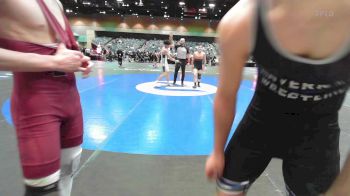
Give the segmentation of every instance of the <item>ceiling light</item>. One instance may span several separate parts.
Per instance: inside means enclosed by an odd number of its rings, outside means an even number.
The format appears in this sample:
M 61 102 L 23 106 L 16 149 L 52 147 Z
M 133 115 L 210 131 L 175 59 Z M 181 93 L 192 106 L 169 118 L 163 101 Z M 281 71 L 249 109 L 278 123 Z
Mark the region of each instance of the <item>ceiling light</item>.
M 214 8 L 215 6 L 215 4 L 213 3 L 209 3 L 209 8 Z
M 185 2 L 180 1 L 179 4 L 180 6 L 184 6 L 185 4 Z
M 143 4 L 142 0 L 139 1 L 139 6 L 143 6 Z

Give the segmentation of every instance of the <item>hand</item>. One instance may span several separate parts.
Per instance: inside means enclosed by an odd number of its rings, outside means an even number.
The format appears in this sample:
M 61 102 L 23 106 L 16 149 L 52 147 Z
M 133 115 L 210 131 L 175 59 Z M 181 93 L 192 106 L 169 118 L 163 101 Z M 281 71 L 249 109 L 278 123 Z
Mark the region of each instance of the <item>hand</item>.
M 86 68 L 86 70 L 82 72 L 82 77 L 85 78 L 89 77 L 89 75 L 92 71 L 92 67 L 95 65 L 91 62 L 88 62 L 88 66 L 84 67 Z M 86 58 L 91 59 L 89 57 Z
M 56 71 L 67 72 L 73 72 L 80 71 L 85 72 L 86 68 L 81 67 L 82 63 L 87 62 L 87 58 L 85 58 L 81 52 L 67 49 L 64 44 L 60 44 L 58 47 L 56 52 L 54 56 L 54 66 L 52 69 Z
M 175 64 L 178 64 L 180 61 L 179 60 L 175 60 Z
M 206 162 L 205 171 L 206 175 L 209 180 L 215 180 L 221 177 L 224 169 L 225 161 L 224 153 L 212 153 L 208 158 Z

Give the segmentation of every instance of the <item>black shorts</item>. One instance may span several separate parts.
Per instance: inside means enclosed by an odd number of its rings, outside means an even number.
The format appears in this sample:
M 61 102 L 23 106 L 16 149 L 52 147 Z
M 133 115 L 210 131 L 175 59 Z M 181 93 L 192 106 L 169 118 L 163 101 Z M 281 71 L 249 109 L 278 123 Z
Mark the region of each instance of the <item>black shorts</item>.
M 231 190 L 240 191 L 245 191 L 261 174 L 265 169 L 273 157 L 282 159 L 283 163 L 283 175 L 289 195 L 305 195 L 309 196 L 318 195 L 325 192 L 330 186 L 338 174 L 340 169 L 339 138 L 340 130 L 338 124 L 338 115 L 336 114 L 322 116 L 308 115 L 295 116 L 286 114 L 274 115 L 268 111 L 261 111 L 251 106 L 247 111 L 230 141 L 225 152 L 225 166 L 222 179 L 218 180 L 218 188 L 226 187 L 224 182 L 225 180 L 235 183 L 231 186 L 236 186 Z M 242 182 L 248 183 L 248 186 L 241 186 Z
M 187 59 L 176 59 L 180 61 L 176 64 L 176 66 L 180 66 L 183 67 L 187 65 Z
M 194 60 L 194 68 L 198 70 L 202 70 L 203 68 L 203 60 Z

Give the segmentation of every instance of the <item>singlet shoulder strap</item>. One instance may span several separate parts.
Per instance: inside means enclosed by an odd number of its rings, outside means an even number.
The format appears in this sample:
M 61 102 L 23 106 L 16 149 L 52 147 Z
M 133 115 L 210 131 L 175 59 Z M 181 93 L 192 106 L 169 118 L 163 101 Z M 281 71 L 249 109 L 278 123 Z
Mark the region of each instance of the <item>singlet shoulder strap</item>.
M 74 36 L 69 24 L 69 23 L 63 12 L 62 13 L 64 20 L 65 29 L 61 26 L 57 19 L 51 12 L 43 0 L 37 0 L 38 3 L 44 15 L 50 26 L 57 35 L 62 43 L 65 43 L 66 47 L 72 49 L 78 49 L 78 47 L 76 43 L 75 42 Z

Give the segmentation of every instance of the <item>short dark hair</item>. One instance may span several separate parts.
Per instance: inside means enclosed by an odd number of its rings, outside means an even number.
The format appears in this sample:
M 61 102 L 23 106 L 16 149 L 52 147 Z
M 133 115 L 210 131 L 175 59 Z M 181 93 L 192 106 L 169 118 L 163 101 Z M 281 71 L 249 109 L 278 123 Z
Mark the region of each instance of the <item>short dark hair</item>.
M 164 43 L 164 45 L 170 45 L 172 43 L 168 40 L 166 40 L 162 43 Z

